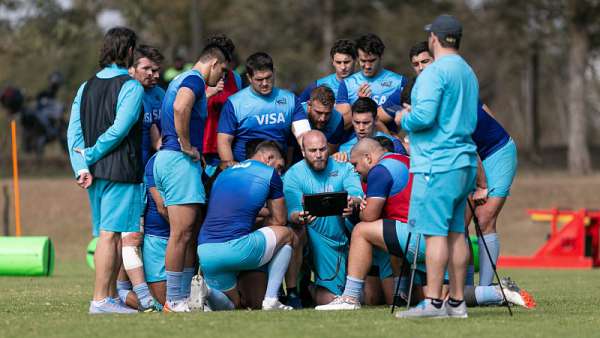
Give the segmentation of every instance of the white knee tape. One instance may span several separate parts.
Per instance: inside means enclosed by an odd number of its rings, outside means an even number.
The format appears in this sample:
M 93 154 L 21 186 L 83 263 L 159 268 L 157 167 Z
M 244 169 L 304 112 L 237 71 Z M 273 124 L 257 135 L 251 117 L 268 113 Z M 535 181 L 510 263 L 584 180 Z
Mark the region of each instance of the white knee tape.
M 139 248 L 132 246 L 124 246 L 122 249 L 123 267 L 124 265 L 125 270 L 129 270 L 137 268 L 144 266 L 143 265 L 140 255 Z

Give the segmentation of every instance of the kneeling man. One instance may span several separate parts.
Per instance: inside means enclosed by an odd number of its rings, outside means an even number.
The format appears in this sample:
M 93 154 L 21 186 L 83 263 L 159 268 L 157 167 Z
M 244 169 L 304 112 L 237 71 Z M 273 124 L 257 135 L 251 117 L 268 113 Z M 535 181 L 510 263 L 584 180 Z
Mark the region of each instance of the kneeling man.
M 291 310 L 291 307 L 281 304 L 278 299 L 278 292 L 290 261 L 295 240 L 292 230 L 286 226 L 286 208 L 283 196 L 283 184 L 278 172 L 273 168 L 283 159 L 280 148 L 275 141 L 265 141 L 258 144 L 252 157 L 223 171 L 214 182 L 210 195 L 207 214 L 198 239 L 198 253 L 204 278 L 208 286 L 207 301 L 212 310 L 226 310 L 240 307 L 240 295 L 237 286 L 238 272 L 255 269 L 268 263 L 268 280 L 266 293 L 262 305 L 262 310 Z M 257 215 L 266 203 L 269 212 L 262 228 L 252 232 Z

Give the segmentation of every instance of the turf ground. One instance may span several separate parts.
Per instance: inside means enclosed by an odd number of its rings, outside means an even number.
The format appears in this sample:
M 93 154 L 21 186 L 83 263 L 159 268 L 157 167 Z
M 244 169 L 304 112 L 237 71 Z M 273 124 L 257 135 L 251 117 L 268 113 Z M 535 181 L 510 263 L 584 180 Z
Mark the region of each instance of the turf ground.
M 0 278 L 0 337 L 199 337 L 413 337 L 598 337 L 600 325 L 599 295 L 600 291 L 600 271 L 583 271 L 505 270 L 500 274 L 511 276 L 534 294 L 539 306 L 534 310 L 514 309 L 514 317 L 510 317 L 504 307 L 470 308 L 468 319 L 450 319 L 413 321 L 399 320 L 390 315 L 387 307 L 364 308 L 354 312 L 317 312 L 312 309 L 282 313 L 251 311 L 175 314 L 156 313 L 131 315 L 111 315 L 91 316 L 87 314 L 92 282 L 92 271 L 81 262 L 64 262 L 58 264 L 56 274 L 50 278 Z
M 503 308 L 486 308 L 470 309 L 468 320 L 443 320 L 414 322 L 400 321 L 389 315 L 388 307 L 366 308 L 359 311 L 325 313 L 306 310 L 289 313 L 255 312 L 240 311 L 224 313 L 164 314 L 141 314 L 127 317 L 113 316 L 90 317 L 87 313 L 93 282 L 92 271 L 84 265 L 85 246 L 91 237 L 87 194 L 76 186 L 72 178 L 25 178 L 21 183 L 21 198 L 23 231 L 24 235 L 50 235 L 56 248 L 57 262 L 54 275 L 49 278 L 30 278 L 0 277 L 0 337 L 194 337 L 417 337 L 421 336 L 442 337 L 600 337 L 600 271 L 504 270 L 500 275 L 513 277 L 521 286 L 532 292 L 538 302 L 538 309 L 531 311 L 515 308 L 515 316 L 511 319 Z M 545 208 L 557 206 L 575 208 L 599 208 L 600 175 L 584 177 L 568 177 L 560 173 L 549 174 L 525 173 L 517 176 L 511 195 L 500 218 L 499 229 L 502 239 L 501 254 L 524 255 L 533 253 L 544 240 L 549 228 L 546 224 L 533 223 L 528 218 L 525 208 Z M 0 208 L 4 214 L 4 194 L 0 194 Z M 10 188 L 10 180 L 2 179 L 0 185 Z M 14 224 L 11 212 L 10 225 Z

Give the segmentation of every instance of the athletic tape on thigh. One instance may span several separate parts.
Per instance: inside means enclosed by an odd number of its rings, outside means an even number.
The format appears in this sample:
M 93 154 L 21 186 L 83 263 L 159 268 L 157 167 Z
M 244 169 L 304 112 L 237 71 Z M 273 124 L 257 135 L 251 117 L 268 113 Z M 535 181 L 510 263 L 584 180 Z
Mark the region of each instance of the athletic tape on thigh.
M 389 254 L 399 257 L 404 257 L 403 250 L 401 246 L 405 246 L 406 243 L 399 243 L 396 228 L 396 221 L 388 219 L 383 219 L 383 234 L 384 242 L 386 245 Z
M 143 265 L 140 255 L 139 248 L 132 246 L 123 246 L 122 251 L 123 265 L 125 270 L 129 270 L 137 268 L 144 266 Z
M 263 227 L 258 230 L 265 236 L 266 242 L 265 252 L 264 252 L 259 265 L 260 266 L 264 265 L 272 259 L 277 242 L 276 236 L 274 232 L 271 228 L 267 227 Z

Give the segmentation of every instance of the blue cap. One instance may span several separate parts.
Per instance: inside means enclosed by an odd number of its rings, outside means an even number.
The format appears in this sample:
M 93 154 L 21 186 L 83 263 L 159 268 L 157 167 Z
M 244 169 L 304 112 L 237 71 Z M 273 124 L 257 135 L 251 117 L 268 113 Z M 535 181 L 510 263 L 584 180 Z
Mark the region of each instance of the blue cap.
M 438 38 L 443 39 L 447 37 L 460 38 L 462 34 L 462 26 L 460 22 L 454 17 L 450 15 L 445 14 L 439 16 L 430 24 L 424 27 L 425 31 L 434 33 Z

